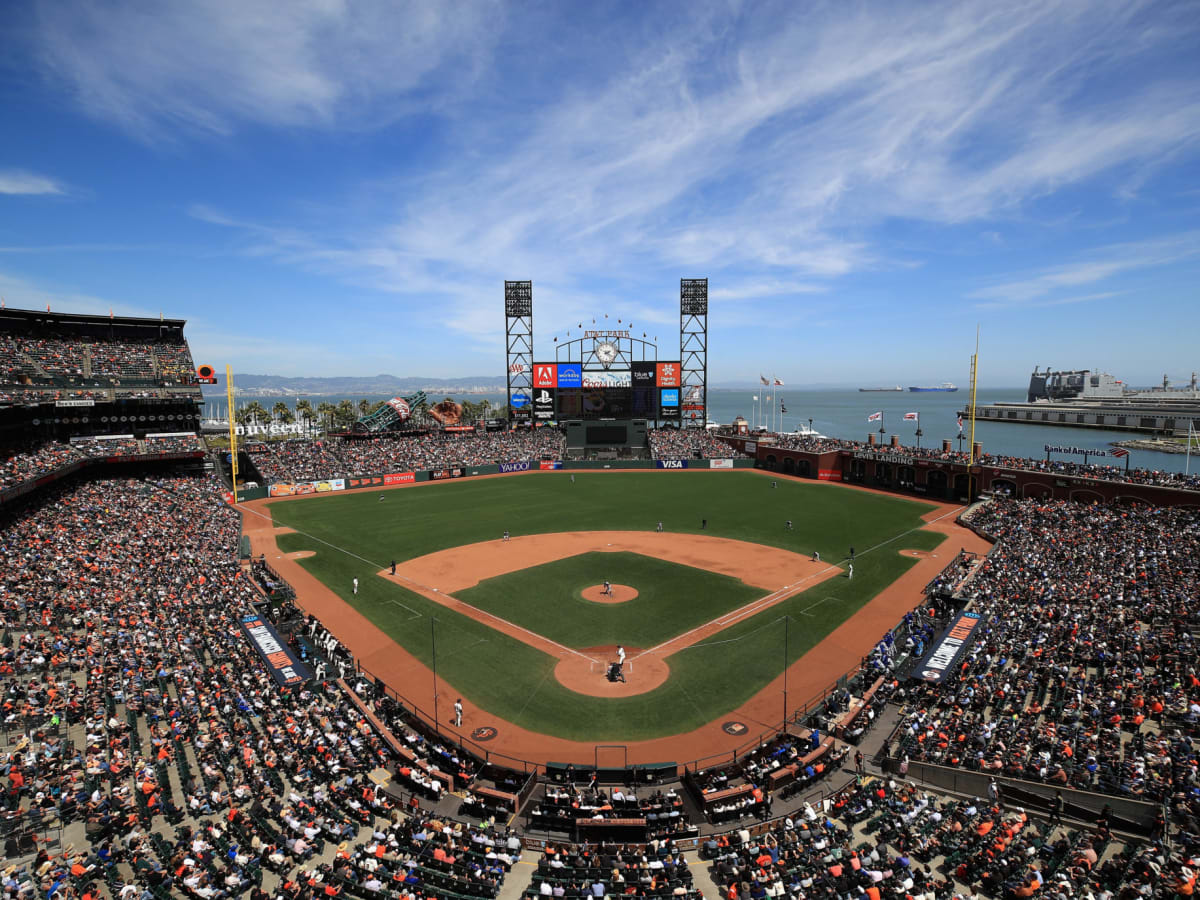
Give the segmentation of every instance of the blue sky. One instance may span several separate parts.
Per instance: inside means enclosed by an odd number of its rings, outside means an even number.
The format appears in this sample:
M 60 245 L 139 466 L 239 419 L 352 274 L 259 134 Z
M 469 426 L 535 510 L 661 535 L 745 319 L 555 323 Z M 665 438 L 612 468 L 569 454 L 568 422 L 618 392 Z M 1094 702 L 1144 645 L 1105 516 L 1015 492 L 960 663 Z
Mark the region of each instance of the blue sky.
M 0 291 L 9 306 L 186 317 L 196 360 L 249 373 L 503 375 L 502 280 L 533 280 L 537 355 L 550 356 L 553 336 L 605 312 L 659 338 L 660 357 L 678 352 L 678 278 L 710 277 L 710 381 L 731 382 L 774 373 L 789 384 L 965 381 L 977 323 L 982 328 L 981 384 L 1021 385 L 1033 365 L 1105 368 L 1130 381 L 1149 382 L 1198 369 L 1200 239 L 1200 21 L 1194 2 L 856 3 L 444 3 L 207 0 L 173 4 L 110 2 L 6 4 L 0 15 Z

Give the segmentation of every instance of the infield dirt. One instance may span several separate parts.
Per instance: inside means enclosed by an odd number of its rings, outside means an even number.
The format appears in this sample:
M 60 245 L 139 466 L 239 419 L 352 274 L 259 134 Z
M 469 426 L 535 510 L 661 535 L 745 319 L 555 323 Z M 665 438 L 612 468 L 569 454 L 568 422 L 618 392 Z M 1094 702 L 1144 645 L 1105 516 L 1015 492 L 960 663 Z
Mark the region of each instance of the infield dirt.
M 921 554 L 915 565 L 853 615 L 788 669 L 788 690 L 792 708 L 828 687 L 832 679 L 869 653 L 879 636 L 922 600 L 922 589 L 960 549 L 986 554 L 990 544 L 953 520 L 962 507 L 940 503 L 924 516 L 924 529 L 947 535 L 949 539 L 936 551 Z M 402 686 L 402 694 L 426 711 L 434 707 L 432 679 L 427 668 L 293 560 L 280 553 L 274 535 L 290 530 L 273 526 L 269 508 L 274 500 L 259 500 L 245 504 L 244 528 L 255 555 L 263 554 L 296 591 L 300 607 L 334 626 L 339 639 L 364 665 L 390 685 Z M 681 763 L 725 753 L 747 746 L 747 735 L 733 736 L 722 730 L 722 721 L 742 721 L 756 737 L 778 725 L 782 708 L 782 674 L 737 709 L 689 732 L 626 744 L 630 762 L 677 761 Z M 495 739 L 477 749 L 539 763 L 553 761 L 594 762 L 596 742 L 568 740 L 525 730 L 467 702 L 461 733 L 443 723 L 442 731 L 468 741 L 473 728 L 489 724 L 499 731 Z M 495 574 L 500 563 L 480 561 L 482 566 L 464 571 L 440 570 L 445 585 L 470 585 Z M 728 558 L 680 559 L 676 561 L 741 577 L 736 552 Z M 782 569 L 764 585 L 761 570 L 747 581 L 773 590 L 794 580 Z M 650 663 L 630 652 L 634 673 L 649 672 Z M 638 552 L 650 554 L 646 539 L 661 536 L 638 531 Z M 589 679 L 598 681 L 594 691 L 606 690 L 602 673 L 592 674 L 592 657 L 588 657 Z M 455 694 L 453 686 L 441 683 L 441 697 Z M 612 648 L 593 648 L 601 663 Z M 572 553 L 606 548 L 580 547 Z M 575 548 L 584 539 L 568 537 Z M 760 547 L 729 540 L 731 545 Z M 843 491 L 861 489 L 842 485 Z M 671 651 L 666 645 L 654 650 Z M 533 564 L 523 559 L 521 567 Z

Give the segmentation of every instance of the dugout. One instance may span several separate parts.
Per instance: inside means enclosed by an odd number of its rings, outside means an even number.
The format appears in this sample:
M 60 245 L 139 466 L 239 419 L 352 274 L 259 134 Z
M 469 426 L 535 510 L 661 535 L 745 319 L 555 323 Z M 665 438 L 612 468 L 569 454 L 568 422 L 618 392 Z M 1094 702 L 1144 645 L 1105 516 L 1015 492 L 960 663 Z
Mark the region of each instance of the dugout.
M 649 459 L 649 450 L 647 440 L 647 421 L 643 419 L 627 420 L 569 420 L 565 422 L 566 451 L 568 459 Z

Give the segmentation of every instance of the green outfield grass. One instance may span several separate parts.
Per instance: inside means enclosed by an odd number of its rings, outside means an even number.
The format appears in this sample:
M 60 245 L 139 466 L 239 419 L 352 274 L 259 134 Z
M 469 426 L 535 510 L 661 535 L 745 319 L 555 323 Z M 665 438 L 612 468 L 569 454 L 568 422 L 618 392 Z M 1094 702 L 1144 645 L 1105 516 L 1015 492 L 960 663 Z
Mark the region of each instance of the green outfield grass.
M 628 647 L 649 648 L 751 602 L 769 593 L 735 578 L 634 553 L 597 552 L 582 554 L 485 580 L 473 588 L 456 592 L 456 598 L 569 647 L 582 648 L 622 644 Z M 632 601 L 616 604 L 603 604 L 583 599 L 582 590 L 607 580 L 637 588 L 639 595 Z
M 439 677 L 479 706 L 530 730 L 580 740 L 637 740 L 691 730 L 738 706 L 916 562 L 897 553 L 904 548 L 933 550 L 944 536 L 917 530 L 928 504 L 813 482 L 777 481 L 749 472 L 647 472 L 639 473 L 577 473 L 574 485 L 563 472 L 440 484 L 387 492 L 384 503 L 371 491 L 276 503 L 271 508 L 276 523 L 298 530 L 277 538 L 283 551 L 312 550 L 316 555 L 298 562 L 418 658 L 430 664 L 435 634 Z M 401 561 L 455 546 L 497 539 L 506 528 L 515 535 L 587 530 L 651 530 L 661 518 L 667 531 L 701 533 L 701 519 L 708 519 L 707 534 L 781 547 L 841 564 L 852 544 L 857 550 L 854 579 L 835 577 L 669 658 L 671 678 L 654 692 L 617 700 L 586 697 L 563 688 L 553 677 L 554 658 L 374 575 L 392 559 Z M 352 578 L 360 578 L 359 595 L 351 594 Z M 794 531 L 784 531 L 786 519 L 794 521 Z

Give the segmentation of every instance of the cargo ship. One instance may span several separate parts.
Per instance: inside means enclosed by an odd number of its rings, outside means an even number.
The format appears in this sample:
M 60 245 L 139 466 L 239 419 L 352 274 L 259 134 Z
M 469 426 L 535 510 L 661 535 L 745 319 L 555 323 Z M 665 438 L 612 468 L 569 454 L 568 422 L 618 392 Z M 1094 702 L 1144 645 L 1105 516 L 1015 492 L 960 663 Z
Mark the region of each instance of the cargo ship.
M 957 386 L 950 382 L 944 382 L 940 385 L 934 386 L 911 386 L 907 389 L 911 392 L 955 392 L 958 390 Z
M 902 390 L 901 386 L 896 385 L 891 387 L 875 387 L 859 388 L 858 392 L 901 392 Z

